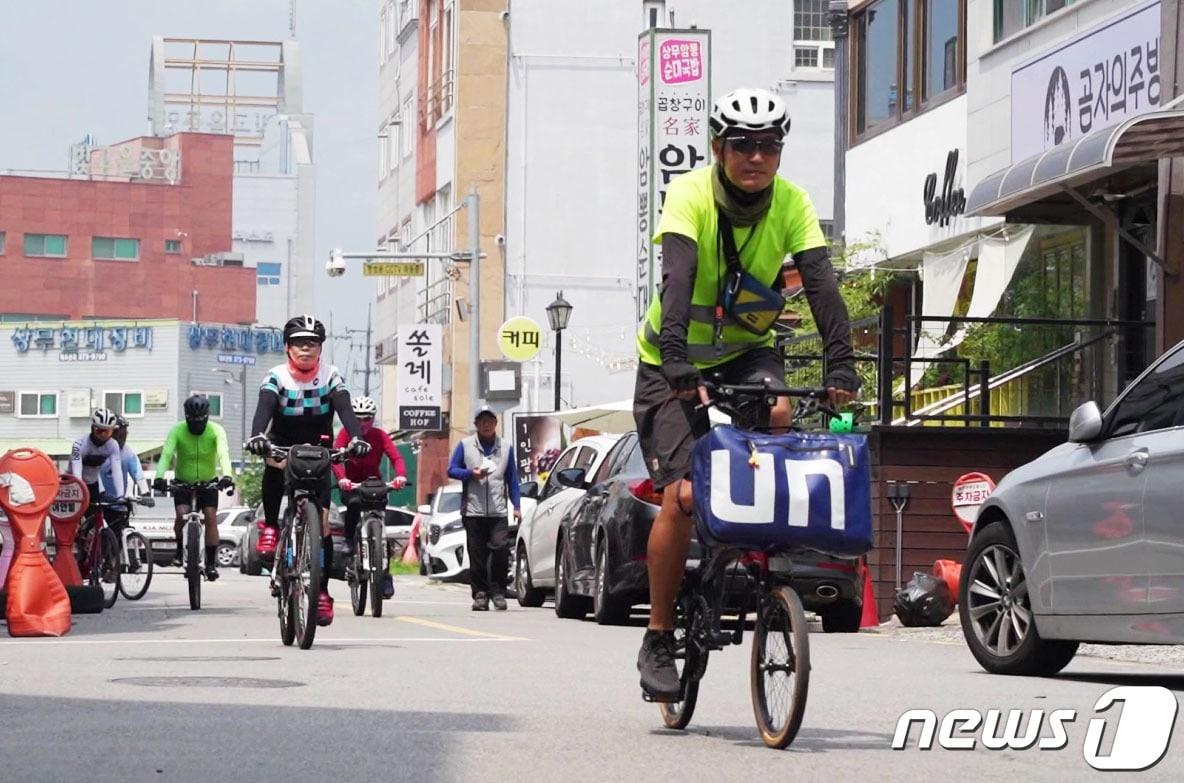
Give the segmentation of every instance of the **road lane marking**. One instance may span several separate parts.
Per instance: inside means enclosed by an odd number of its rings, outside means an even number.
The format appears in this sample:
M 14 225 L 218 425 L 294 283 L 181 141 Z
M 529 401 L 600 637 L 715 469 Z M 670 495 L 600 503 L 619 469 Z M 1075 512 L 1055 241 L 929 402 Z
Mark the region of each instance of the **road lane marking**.
M 518 641 L 527 641 L 523 638 L 508 636 L 481 631 L 412 616 L 395 616 L 397 620 L 436 629 L 469 636 L 483 638 Z
M 87 645 L 132 645 L 155 644 L 193 644 L 280 643 L 277 637 L 265 638 L 185 639 L 26 639 L 0 640 L 0 646 Z M 325 645 L 344 644 L 362 644 L 416 642 L 451 642 L 455 643 L 528 641 L 517 637 L 482 635 L 478 637 L 461 638 L 449 637 L 412 637 L 323 639 Z

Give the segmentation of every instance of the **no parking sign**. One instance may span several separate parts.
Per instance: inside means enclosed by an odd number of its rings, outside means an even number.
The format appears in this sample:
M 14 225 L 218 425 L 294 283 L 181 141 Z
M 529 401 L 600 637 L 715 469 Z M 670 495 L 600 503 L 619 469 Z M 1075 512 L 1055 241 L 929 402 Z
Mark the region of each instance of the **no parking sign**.
M 996 485 L 988 475 L 976 472 L 972 472 L 963 475 L 956 480 L 953 486 L 952 497 L 952 509 L 958 520 L 969 535 L 972 530 L 982 504 L 992 493 Z

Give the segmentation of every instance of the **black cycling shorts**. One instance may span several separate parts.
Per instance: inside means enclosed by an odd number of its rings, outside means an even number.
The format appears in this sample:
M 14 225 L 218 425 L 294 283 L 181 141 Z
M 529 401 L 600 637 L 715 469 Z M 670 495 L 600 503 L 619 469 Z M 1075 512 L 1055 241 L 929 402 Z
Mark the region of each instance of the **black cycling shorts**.
M 681 479 L 690 477 L 692 466 L 692 451 L 695 441 L 709 430 L 707 410 L 696 410 L 699 400 L 681 400 L 676 397 L 658 366 L 640 362 L 635 386 L 634 415 L 640 444 L 647 468 L 656 489 L 661 489 Z M 774 348 L 762 347 L 748 351 L 725 363 L 704 371 L 705 376 L 723 383 L 759 383 L 767 378 L 775 387 L 786 388 L 784 360 Z
M 196 508 L 203 509 L 212 507 L 216 509 L 219 503 L 217 487 L 206 487 L 197 492 L 197 503 Z M 178 488 L 173 491 L 174 506 L 179 507 L 194 508 L 193 499 L 193 494 L 191 490 Z

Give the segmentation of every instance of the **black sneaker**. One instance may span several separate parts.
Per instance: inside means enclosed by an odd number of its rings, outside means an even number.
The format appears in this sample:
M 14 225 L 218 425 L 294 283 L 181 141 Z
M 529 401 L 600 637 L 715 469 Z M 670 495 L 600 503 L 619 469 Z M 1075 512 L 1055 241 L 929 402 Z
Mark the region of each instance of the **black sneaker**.
M 489 605 L 489 600 L 485 593 L 479 593 L 474 596 L 472 607 L 472 611 L 488 611 Z
M 219 577 L 219 574 L 215 566 L 206 566 L 205 572 L 206 580 L 210 582 L 216 581 Z
M 501 611 L 507 610 L 507 603 L 505 597 L 499 594 L 494 594 L 492 597 L 492 602 L 496 610 Z
M 647 630 L 639 653 L 637 666 L 641 675 L 640 684 L 647 697 L 652 700 L 666 702 L 677 701 L 681 692 L 680 678 L 675 666 L 675 646 L 673 633 Z
M 382 596 L 384 600 L 389 600 L 394 597 L 395 589 L 392 575 L 388 572 L 384 576 L 382 588 Z

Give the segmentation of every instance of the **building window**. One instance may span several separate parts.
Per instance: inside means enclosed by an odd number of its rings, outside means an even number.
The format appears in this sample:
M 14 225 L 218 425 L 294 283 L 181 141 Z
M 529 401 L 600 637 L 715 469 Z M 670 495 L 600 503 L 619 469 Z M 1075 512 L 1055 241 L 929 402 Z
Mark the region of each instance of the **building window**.
M 257 285 L 262 286 L 275 285 L 277 286 L 281 284 L 282 270 L 282 264 L 278 262 L 261 262 L 257 264 Z
M 796 0 L 794 6 L 794 67 L 801 69 L 833 69 L 833 61 L 834 47 L 831 29 L 828 20 L 828 0 Z
M 182 251 L 182 244 L 180 240 L 165 240 L 165 252 L 168 254 L 180 254 Z
M 408 96 L 403 103 L 400 115 L 402 121 L 399 127 L 401 154 L 403 158 L 409 157 L 413 151 L 413 141 L 414 135 L 411 128 L 408 124 L 412 122 L 415 115 L 414 111 L 413 96 Z
M 215 419 L 222 419 L 222 414 L 223 394 L 220 392 L 210 392 L 198 390 L 194 390 L 189 394 L 194 395 L 203 395 L 208 399 L 209 405 L 209 417 Z
M 994 0 L 994 38 L 996 42 L 1013 35 L 1037 22 L 1046 16 L 1073 4 L 1074 0 Z
M 388 55 L 388 27 L 389 9 L 383 6 L 380 16 L 380 38 L 379 57 L 380 67 L 386 63 Z
M 105 407 L 118 415 L 130 417 L 143 417 L 143 401 L 141 392 L 119 391 L 107 391 L 104 396 Z
M 5 239 L 6 233 L 0 230 L 0 255 L 3 255 L 5 250 Z
M 853 15 L 854 54 L 853 129 L 855 138 L 909 119 L 962 93 L 965 88 L 965 34 L 966 0 L 878 0 Z
M 390 153 L 389 148 L 389 137 L 391 130 L 389 126 L 379 135 L 378 164 L 378 176 L 379 182 L 385 180 L 390 169 L 389 162 Z
M 24 418 L 53 418 L 57 416 L 57 410 L 58 396 L 56 392 L 23 392 L 19 392 L 19 411 L 18 416 Z
M 139 239 L 92 237 L 92 258 L 102 260 L 118 260 L 133 261 L 139 258 Z
M 63 235 L 29 234 L 24 234 L 24 256 L 29 257 L 53 257 L 64 258 L 67 254 L 67 237 Z
M 819 220 L 820 229 L 821 229 L 828 243 L 834 243 L 834 222 L 830 220 Z

